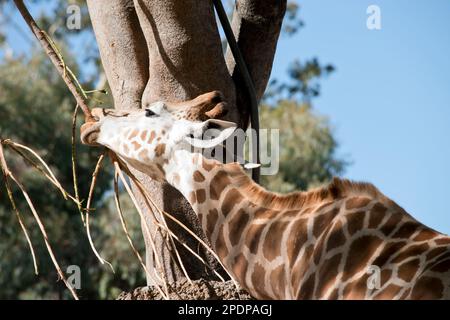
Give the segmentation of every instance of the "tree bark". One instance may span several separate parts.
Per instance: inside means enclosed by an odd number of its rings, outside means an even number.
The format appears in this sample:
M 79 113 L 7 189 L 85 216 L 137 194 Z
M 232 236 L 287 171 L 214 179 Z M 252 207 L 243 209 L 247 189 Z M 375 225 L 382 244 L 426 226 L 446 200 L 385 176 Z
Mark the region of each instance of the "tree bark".
M 285 15 L 287 0 L 237 0 L 233 14 L 231 25 L 240 50 L 246 63 L 256 91 L 257 100 L 260 101 L 266 88 L 270 75 L 273 61 L 284 15 Z M 228 69 L 236 88 L 245 88 L 244 82 L 234 60 L 230 49 L 227 47 L 226 56 L 226 61 Z M 243 123 L 242 125 L 245 129 L 248 124 L 250 111 L 248 108 L 248 98 L 246 90 L 237 90 L 237 105 L 239 109 Z
M 126 108 L 141 108 L 141 103 L 142 95 L 148 80 L 148 53 L 146 44 L 132 0 L 87 0 L 88 9 L 98 45 L 103 66 L 113 96 L 115 108 L 121 109 Z
M 225 118 L 246 126 L 248 122 L 248 111 L 245 105 L 245 87 L 241 85 L 240 80 L 231 56 L 227 52 L 227 63 L 223 55 L 219 33 L 211 0 L 88 0 L 88 6 L 99 47 L 103 64 L 113 95 L 116 108 L 130 108 L 145 107 L 156 100 L 179 101 L 193 98 L 208 91 L 220 90 L 231 108 Z M 287 1 L 246 0 L 238 2 L 238 8 L 233 17 L 233 28 L 255 84 L 260 99 L 267 83 L 284 12 Z M 160 184 L 143 175 L 136 173 L 137 177 L 142 181 L 159 206 L 182 221 L 193 231 L 204 239 L 203 232 L 195 214 L 180 193 L 167 184 Z M 170 259 L 170 255 L 156 231 L 151 229 L 157 244 L 158 257 L 163 263 L 165 272 L 170 283 L 183 277 L 178 266 Z M 196 279 L 202 278 L 209 279 L 213 278 L 211 273 L 204 269 L 192 255 L 180 248 L 184 264 L 191 278 Z M 197 242 L 179 228 L 169 224 L 170 228 L 194 250 L 206 256 L 216 270 L 220 268 L 213 258 L 199 247 Z M 152 268 L 155 264 L 148 238 L 144 235 L 147 251 L 147 264 Z M 154 225 L 151 214 L 140 198 L 141 206 L 146 216 L 150 228 Z M 250 33 L 259 32 L 257 36 Z

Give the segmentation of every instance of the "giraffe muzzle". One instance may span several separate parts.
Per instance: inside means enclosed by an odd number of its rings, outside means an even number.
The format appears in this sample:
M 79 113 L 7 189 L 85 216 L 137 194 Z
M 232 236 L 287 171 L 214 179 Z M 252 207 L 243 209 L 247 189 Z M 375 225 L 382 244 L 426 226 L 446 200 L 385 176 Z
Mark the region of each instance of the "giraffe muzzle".
M 98 136 L 99 138 L 100 128 L 100 123 L 98 122 L 87 122 L 82 125 L 80 129 L 80 135 L 82 143 L 87 145 L 94 146 L 100 146 L 97 142 Z
M 129 111 L 121 111 L 113 109 L 97 108 L 93 108 L 92 113 L 93 117 L 96 121 L 91 122 L 87 122 L 82 125 L 80 129 L 80 134 L 82 143 L 87 145 L 94 146 L 101 146 L 97 142 L 98 136 L 99 138 L 101 120 L 107 116 L 113 116 L 118 117 L 127 116 L 129 113 Z

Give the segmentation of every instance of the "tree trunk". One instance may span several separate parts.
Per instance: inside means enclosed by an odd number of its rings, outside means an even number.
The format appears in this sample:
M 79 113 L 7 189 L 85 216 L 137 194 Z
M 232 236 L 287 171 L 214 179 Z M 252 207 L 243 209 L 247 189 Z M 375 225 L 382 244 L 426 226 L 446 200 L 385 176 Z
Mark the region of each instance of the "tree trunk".
M 231 55 L 227 52 L 227 60 L 223 56 L 220 38 L 211 0 L 87 0 L 88 6 L 106 75 L 111 88 L 116 108 L 144 108 L 149 104 L 157 100 L 180 101 L 193 98 L 208 91 L 219 90 L 223 93 L 230 107 L 226 118 L 246 127 L 248 123 L 247 97 Z M 237 8 L 233 16 L 233 29 L 255 84 L 259 99 L 266 87 L 286 5 L 286 0 L 237 0 Z M 141 174 L 136 173 L 137 177 L 142 181 L 158 205 L 166 211 L 172 213 L 198 235 L 204 239 L 200 224 L 188 203 L 177 190 L 166 184 L 160 184 Z M 171 283 L 184 278 L 178 266 L 170 258 L 169 252 L 155 229 L 151 214 L 140 199 L 146 218 L 148 224 L 155 239 L 159 258 L 163 263 L 167 278 Z M 212 279 L 212 275 L 188 252 L 179 248 L 182 259 L 189 275 L 194 279 Z M 209 254 L 200 248 L 195 240 L 177 227 L 169 224 L 170 228 L 194 250 L 207 257 L 213 268 L 219 270 L 219 266 Z M 144 234 L 147 251 L 147 264 L 154 270 L 155 265 L 149 240 Z

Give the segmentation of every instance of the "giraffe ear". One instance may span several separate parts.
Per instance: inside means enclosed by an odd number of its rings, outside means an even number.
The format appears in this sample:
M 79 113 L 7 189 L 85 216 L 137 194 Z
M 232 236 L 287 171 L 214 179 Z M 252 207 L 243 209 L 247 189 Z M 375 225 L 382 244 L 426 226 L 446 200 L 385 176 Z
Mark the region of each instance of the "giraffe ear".
M 233 134 L 237 127 L 235 123 L 227 121 L 215 119 L 209 119 L 199 124 L 197 128 L 196 127 L 194 131 L 198 134 L 191 135 L 185 138 L 185 142 L 186 141 L 192 146 L 198 148 L 212 148 L 220 144 L 228 138 Z

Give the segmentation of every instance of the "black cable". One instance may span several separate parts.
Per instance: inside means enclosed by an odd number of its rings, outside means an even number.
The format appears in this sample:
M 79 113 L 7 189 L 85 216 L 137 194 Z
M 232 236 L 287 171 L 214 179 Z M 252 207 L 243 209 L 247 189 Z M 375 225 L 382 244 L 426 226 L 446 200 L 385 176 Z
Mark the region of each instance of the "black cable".
M 256 97 L 256 93 L 253 82 L 243 57 L 241 53 L 235 38 L 226 13 L 221 1 L 222 0 L 212 0 L 226 37 L 235 61 L 244 81 L 248 94 L 250 102 L 250 114 L 251 126 L 255 133 L 255 139 L 252 139 L 252 160 L 256 159 L 256 163 L 260 164 L 260 154 L 259 131 L 259 124 L 258 103 Z M 260 167 L 252 169 L 252 179 L 259 184 L 260 176 Z

